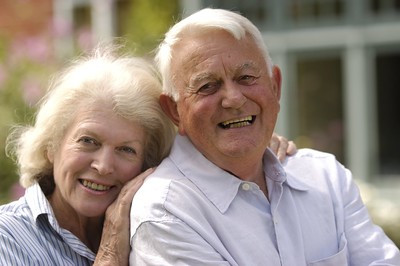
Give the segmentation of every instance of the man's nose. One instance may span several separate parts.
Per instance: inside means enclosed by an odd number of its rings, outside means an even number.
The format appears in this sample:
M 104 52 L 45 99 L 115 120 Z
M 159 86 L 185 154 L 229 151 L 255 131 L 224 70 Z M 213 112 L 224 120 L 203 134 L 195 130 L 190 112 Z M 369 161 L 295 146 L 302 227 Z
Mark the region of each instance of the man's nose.
M 247 100 L 246 96 L 243 94 L 241 86 L 232 81 L 225 83 L 223 90 L 222 108 L 227 108 L 240 109 L 244 104 Z
M 95 157 L 92 163 L 92 168 L 93 168 L 101 175 L 105 175 L 113 173 L 114 169 L 115 162 L 114 155 L 114 151 L 111 149 L 106 148 L 102 148 L 96 152 Z

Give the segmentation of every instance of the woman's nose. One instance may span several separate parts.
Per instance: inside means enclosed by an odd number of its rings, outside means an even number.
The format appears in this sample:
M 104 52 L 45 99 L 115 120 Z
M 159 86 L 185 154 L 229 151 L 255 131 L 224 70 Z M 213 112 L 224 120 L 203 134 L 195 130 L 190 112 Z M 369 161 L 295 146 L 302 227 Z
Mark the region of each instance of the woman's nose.
M 102 149 L 98 151 L 92 163 L 92 168 L 96 169 L 99 174 L 102 175 L 107 175 L 113 173 L 114 169 L 114 151 L 106 148 L 102 148 Z

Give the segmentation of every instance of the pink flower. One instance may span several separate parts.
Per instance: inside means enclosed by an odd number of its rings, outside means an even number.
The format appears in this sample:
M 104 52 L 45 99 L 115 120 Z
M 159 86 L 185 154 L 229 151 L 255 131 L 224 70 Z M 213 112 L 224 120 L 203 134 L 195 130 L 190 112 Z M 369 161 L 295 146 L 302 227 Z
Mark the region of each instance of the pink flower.
M 24 45 L 27 51 L 27 53 L 28 57 L 34 61 L 43 63 L 47 61 L 49 59 L 50 55 L 50 46 L 44 38 L 36 37 L 30 37 L 32 38 L 27 38 Z
M 21 59 L 26 58 L 35 62 L 46 63 L 50 57 L 50 45 L 45 38 L 41 37 L 27 37 L 14 42 L 11 47 L 11 63 L 18 63 Z
M 92 33 L 89 27 L 84 27 L 80 29 L 79 29 L 77 33 L 77 40 L 79 48 L 83 50 L 83 51 L 87 51 L 91 49 L 94 46 Z
M 16 200 L 22 196 L 24 195 L 25 191 L 25 190 L 19 183 L 15 183 L 11 188 L 11 198 L 12 200 Z
M 72 33 L 72 27 L 71 23 L 63 19 L 58 19 L 54 21 L 53 22 L 51 25 L 51 30 L 55 38 L 60 37 L 70 36 Z
M 22 95 L 25 102 L 28 106 L 32 106 L 37 103 L 37 101 L 41 98 L 43 93 L 42 91 L 40 82 L 36 79 L 31 77 L 29 79 L 29 77 L 24 80 L 23 81 L 21 85 L 22 91 Z

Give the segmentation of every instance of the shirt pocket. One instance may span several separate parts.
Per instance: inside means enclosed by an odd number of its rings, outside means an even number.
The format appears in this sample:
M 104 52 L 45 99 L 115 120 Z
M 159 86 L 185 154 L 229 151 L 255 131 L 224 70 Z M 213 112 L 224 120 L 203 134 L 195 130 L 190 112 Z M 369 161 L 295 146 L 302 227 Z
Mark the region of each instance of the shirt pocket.
M 340 238 L 339 247 L 339 252 L 333 255 L 326 258 L 320 259 L 316 261 L 309 262 L 307 265 L 310 266 L 344 266 L 348 265 L 348 259 L 347 244 L 347 240 L 344 233 L 343 233 Z

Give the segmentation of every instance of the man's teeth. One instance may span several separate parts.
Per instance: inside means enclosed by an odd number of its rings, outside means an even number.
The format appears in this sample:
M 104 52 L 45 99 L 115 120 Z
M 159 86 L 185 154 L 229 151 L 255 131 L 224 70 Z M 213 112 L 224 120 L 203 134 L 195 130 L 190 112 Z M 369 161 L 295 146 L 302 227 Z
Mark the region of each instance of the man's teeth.
M 247 117 L 239 119 L 235 119 L 226 121 L 221 123 L 222 127 L 225 128 L 237 128 L 247 126 L 251 124 L 253 120 L 252 116 L 247 116 Z
M 105 191 L 110 189 L 110 186 L 107 186 L 99 184 L 94 183 L 86 180 L 82 180 L 82 182 L 81 182 L 84 186 L 93 190 L 101 191 Z

